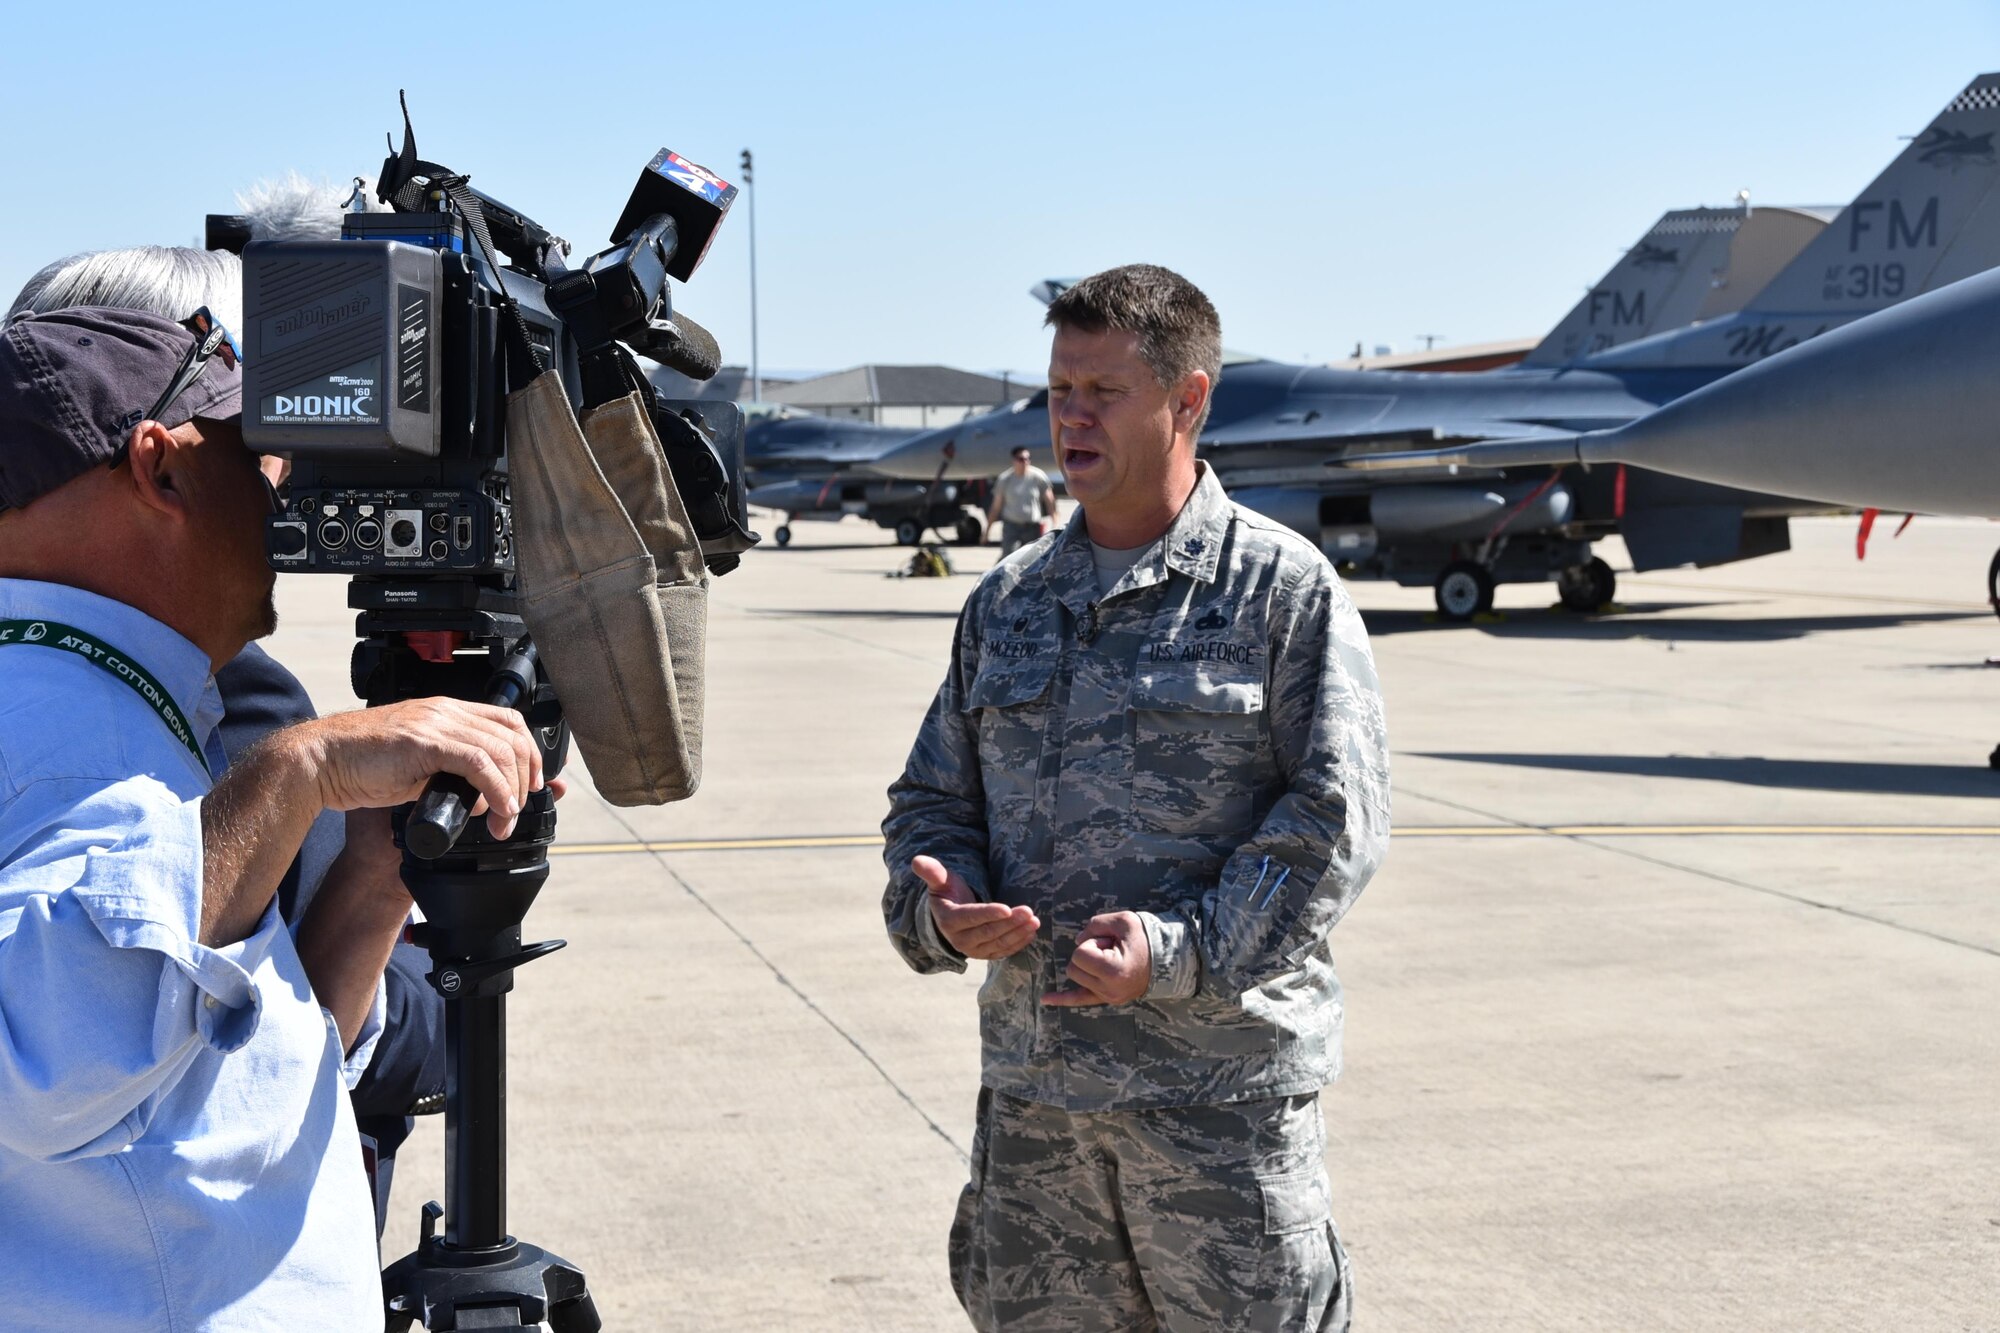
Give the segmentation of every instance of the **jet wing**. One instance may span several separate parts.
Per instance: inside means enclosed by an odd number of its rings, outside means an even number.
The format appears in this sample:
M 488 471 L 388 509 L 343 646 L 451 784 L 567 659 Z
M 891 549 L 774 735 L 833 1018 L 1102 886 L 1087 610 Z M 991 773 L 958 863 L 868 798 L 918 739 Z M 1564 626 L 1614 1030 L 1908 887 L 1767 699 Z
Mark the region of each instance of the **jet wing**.
M 1549 429 L 1530 436 L 1517 432 L 1510 436 L 1468 442 L 1444 448 L 1351 455 L 1328 460 L 1328 468 L 1362 472 L 1427 472 L 1442 468 L 1500 469 L 1539 466 L 1589 465 L 1579 452 L 1580 433 Z
M 1206 432 L 1200 442 L 1203 451 L 1313 447 L 1350 450 L 1360 446 L 1398 442 L 1419 446 L 1450 441 L 1476 441 L 1494 439 L 1572 438 L 1575 432 L 1533 422 L 1471 417 L 1454 419 L 1449 417 L 1422 427 L 1384 428 L 1372 425 L 1344 426 L 1337 421 L 1281 420 L 1268 419 L 1235 423 Z

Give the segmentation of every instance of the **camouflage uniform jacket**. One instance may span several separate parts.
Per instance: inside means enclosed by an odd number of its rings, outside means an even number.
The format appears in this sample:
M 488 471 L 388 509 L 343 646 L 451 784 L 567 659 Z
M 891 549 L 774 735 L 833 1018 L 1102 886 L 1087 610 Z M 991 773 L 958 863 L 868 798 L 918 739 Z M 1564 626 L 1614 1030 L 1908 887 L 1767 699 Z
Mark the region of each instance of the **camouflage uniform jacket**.
M 910 858 L 933 854 L 987 900 L 1032 906 L 1043 925 L 1033 945 L 991 964 L 980 994 L 984 1085 L 1018 1097 L 1078 1111 L 1209 1104 L 1317 1090 L 1339 1073 L 1342 1004 L 1327 937 L 1377 867 L 1388 837 L 1388 756 L 1382 705 L 1363 624 L 1324 556 L 1301 536 L 1231 502 L 1205 465 L 1195 491 L 1164 537 L 1103 597 L 1081 517 L 1004 561 L 983 579 L 960 616 L 950 667 L 891 795 L 884 850 L 891 877 L 883 905 L 892 942 L 917 972 L 962 971 L 966 961 L 939 936 Z M 1079 929 L 1096 913 L 1138 912 L 1151 949 L 1152 983 L 1146 996 L 1126 1006 L 1044 1007 L 1040 995 L 1060 983 Z

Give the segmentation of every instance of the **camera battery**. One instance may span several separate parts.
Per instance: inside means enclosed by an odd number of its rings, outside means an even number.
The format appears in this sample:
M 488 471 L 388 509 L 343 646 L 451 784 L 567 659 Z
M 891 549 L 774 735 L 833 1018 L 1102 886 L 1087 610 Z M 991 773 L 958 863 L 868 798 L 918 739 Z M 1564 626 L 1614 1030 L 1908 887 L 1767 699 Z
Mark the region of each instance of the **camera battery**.
M 391 460 L 433 458 L 441 452 L 440 337 L 436 326 L 443 313 L 441 260 L 436 250 L 395 240 L 253 243 L 244 250 L 244 399 L 243 432 L 250 449 L 293 457 Z

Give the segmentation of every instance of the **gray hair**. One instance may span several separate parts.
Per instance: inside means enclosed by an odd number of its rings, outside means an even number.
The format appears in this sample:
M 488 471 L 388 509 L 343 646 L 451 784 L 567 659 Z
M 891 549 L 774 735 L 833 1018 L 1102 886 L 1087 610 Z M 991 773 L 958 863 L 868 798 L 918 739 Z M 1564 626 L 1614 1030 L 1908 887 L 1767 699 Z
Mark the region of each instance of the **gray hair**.
M 141 246 L 75 254 L 46 266 L 29 279 L 6 312 L 9 319 L 24 312 L 40 314 L 78 306 L 97 306 L 145 311 L 174 320 L 185 320 L 203 305 L 232 330 L 241 325 L 242 290 L 240 260 L 231 253 L 182 247 Z

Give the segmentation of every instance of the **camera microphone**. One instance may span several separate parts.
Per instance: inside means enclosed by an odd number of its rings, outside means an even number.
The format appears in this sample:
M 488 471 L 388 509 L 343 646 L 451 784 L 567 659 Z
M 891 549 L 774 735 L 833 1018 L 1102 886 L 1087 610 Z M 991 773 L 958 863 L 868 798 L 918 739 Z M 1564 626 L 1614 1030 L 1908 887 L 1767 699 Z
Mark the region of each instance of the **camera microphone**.
M 671 334 L 664 328 L 656 328 L 654 337 L 645 339 L 641 351 L 661 364 L 693 380 L 704 381 L 711 379 L 721 368 L 722 355 L 716 339 L 702 326 L 684 315 L 677 314 L 673 317 Z
M 705 168 L 662 147 L 646 167 L 609 237 L 614 245 L 624 243 L 661 213 L 675 220 L 675 241 L 665 269 L 670 277 L 685 283 L 705 256 L 715 234 L 739 190 Z

